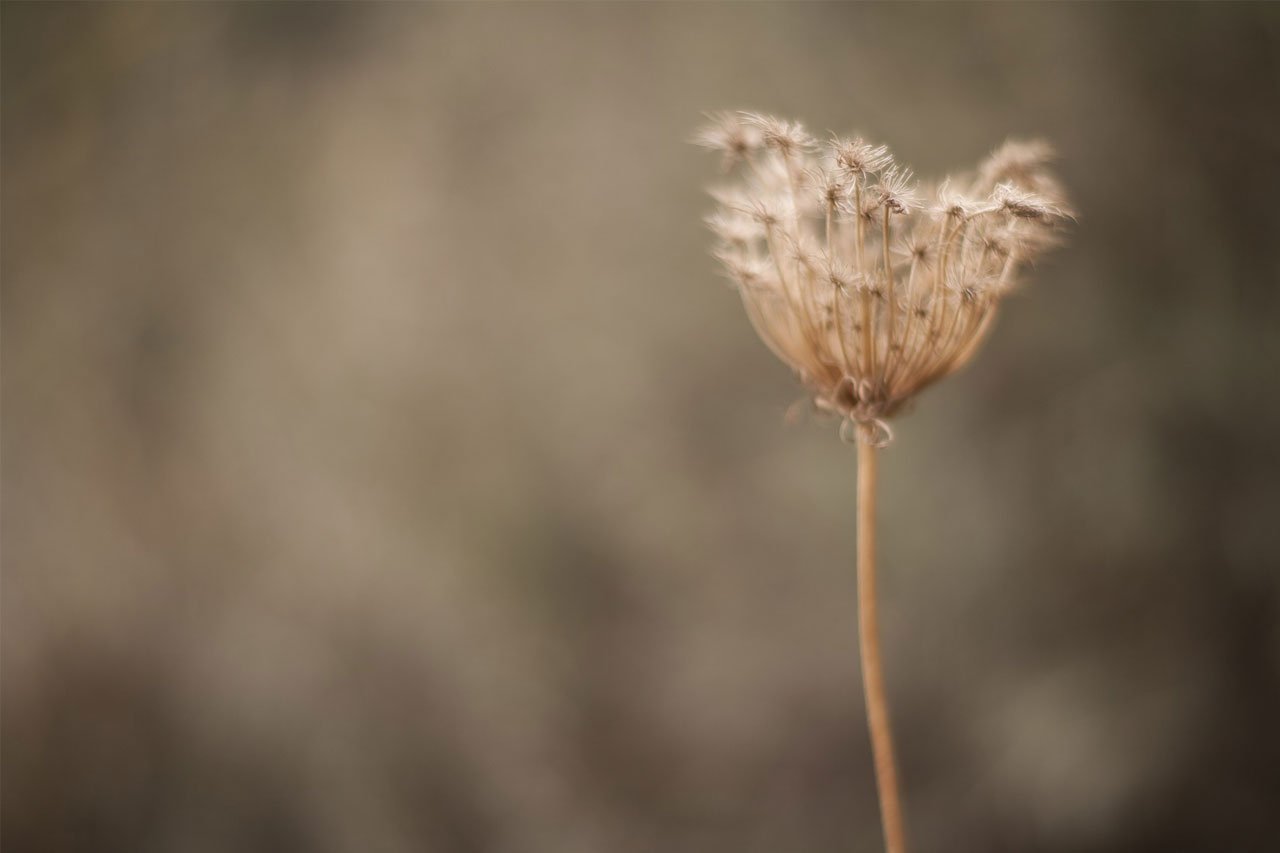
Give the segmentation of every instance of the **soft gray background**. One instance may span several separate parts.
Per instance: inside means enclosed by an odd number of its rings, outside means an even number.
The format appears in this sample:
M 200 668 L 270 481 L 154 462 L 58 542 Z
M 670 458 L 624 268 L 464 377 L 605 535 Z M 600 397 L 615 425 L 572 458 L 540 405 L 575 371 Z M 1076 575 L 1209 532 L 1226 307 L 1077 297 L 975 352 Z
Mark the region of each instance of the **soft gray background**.
M 855 652 L 853 454 L 826 426 L 784 424 L 797 387 L 757 340 L 708 256 L 701 218 L 717 161 L 686 144 L 704 109 L 751 107 L 880 138 L 925 176 L 966 167 L 1011 133 L 1052 138 L 1080 214 L 1068 247 L 1045 261 L 972 367 L 922 398 L 882 460 L 884 648 L 916 851 L 1273 851 L 1280 848 L 1280 491 L 1279 470 L 1280 13 L 1270 5 L 1117 6 L 18 4 L 3 5 L 3 840 L 6 851 L 620 851 L 875 851 L 880 839 Z

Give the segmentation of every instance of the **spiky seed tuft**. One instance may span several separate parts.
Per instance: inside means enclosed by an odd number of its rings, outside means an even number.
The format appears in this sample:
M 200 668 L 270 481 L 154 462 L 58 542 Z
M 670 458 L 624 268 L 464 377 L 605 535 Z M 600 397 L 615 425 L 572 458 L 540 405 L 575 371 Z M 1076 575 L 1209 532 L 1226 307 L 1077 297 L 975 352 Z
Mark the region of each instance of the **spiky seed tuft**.
M 910 170 L 893 167 L 883 173 L 873 190 L 877 203 L 884 208 L 896 214 L 908 214 L 917 204 L 917 193 Z
M 888 168 L 892 165 L 893 159 L 886 147 L 871 145 L 859 136 L 851 139 L 833 136 L 830 146 L 837 171 L 842 173 L 850 180 L 859 180 Z
M 788 156 L 812 150 L 817 144 L 800 123 L 780 119 L 772 116 L 749 112 L 740 112 L 739 116 L 744 125 L 758 131 L 765 147 Z
M 695 144 L 722 154 L 722 170 L 728 172 L 738 163 L 747 159 L 761 144 L 761 137 L 758 129 L 744 122 L 739 114 L 726 111 L 717 111 L 704 114 L 708 121 L 695 135 L 693 140 Z
M 715 254 L 741 293 L 754 325 L 773 351 L 796 371 L 820 407 L 839 413 L 863 435 L 884 435 L 883 420 L 901 411 L 921 390 L 967 364 L 990 328 L 996 304 L 1017 286 L 1022 269 L 1059 240 L 1060 226 L 1072 216 L 1056 179 L 1046 166 L 1051 150 L 1042 142 L 1010 142 L 998 149 L 971 179 L 949 180 L 923 191 L 883 146 L 835 136 L 821 155 L 801 124 L 752 113 L 713 113 L 697 144 L 722 152 L 730 166 L 748 162 L 733 185 L 711 191 L 720 209 L 706 220 L 719 241 Z

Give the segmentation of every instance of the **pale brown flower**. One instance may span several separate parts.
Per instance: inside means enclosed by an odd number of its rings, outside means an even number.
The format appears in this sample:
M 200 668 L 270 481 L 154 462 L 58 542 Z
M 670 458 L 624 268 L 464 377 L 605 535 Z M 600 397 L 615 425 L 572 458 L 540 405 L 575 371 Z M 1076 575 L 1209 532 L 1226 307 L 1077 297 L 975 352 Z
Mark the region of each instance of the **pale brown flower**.
M 718 113 L 698 139 L 738 165 L 738 183 L 714 193 L 721 208 L 709 221 L 720 239 L 716 254 L 739 287 L 749 319 L 770 349 L 797 372 L 819 408 L 841 416 L 843 435 L 853 430 L 870 442 L 885 440 L 888 420 L 924 388 L 968 364 L 991 328 L 1000 300 L 1012 290 L 1021 271 L 1055 241 L 1055 233 L 1070 213 L 1058 182 L 1045 166 L 1052 152 L 1044 142 L 1010 142 L 1001 147 L 970 176 L 949 177 L 935 189 L 922 193 L 908 170 L 896 164 L 886 147 L 834 136 L 822 152 L 799 123 L 748 113 Z

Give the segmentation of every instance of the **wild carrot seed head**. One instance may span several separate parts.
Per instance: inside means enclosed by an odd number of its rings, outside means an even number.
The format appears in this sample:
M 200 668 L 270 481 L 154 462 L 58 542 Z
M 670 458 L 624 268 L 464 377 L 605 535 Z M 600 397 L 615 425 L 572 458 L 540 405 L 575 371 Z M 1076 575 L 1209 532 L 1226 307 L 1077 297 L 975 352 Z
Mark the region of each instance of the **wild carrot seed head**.
M 949 178 L 933 189 L 922 190 L 885 147 L 835 135 L 821 147 L 800 124 L 756 113 L 714 113 L 695 141 L 723 154 L 728 168 L 737 168 L 737 183 L 711 192 L 720 207 L 707 221 L 719 240 L 715 254 L 738 287 L 752 323 L 770 349 L 796 371 L 820 409 L 836 413 L 868 440 L 886 433 L 885 422 L 924 388 L 966 365 L 991 328 L 999 301 L 1014 288 L 1020 272 L 1056 241 L 1057 231 L 1070 214 L 1057 179 L 1046 168 L 1052 149 L 1040 141 L 1009 141 L 980 164 L 975 175 Z

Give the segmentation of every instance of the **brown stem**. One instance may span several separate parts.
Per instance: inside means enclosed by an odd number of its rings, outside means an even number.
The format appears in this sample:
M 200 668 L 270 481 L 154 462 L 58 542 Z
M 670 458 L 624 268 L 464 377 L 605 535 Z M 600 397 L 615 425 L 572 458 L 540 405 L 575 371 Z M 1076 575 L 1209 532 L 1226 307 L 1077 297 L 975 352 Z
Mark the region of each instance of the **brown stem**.
M 880 654 L 876 598 L 875 549 L 876 448 L 865 434 L 858 443 L 857 537 L 857 579 L 859 606 L 859 637 L 864 693 L 887 853 L 906 853 L 905 832 L 897 778 L 890 722 Z

